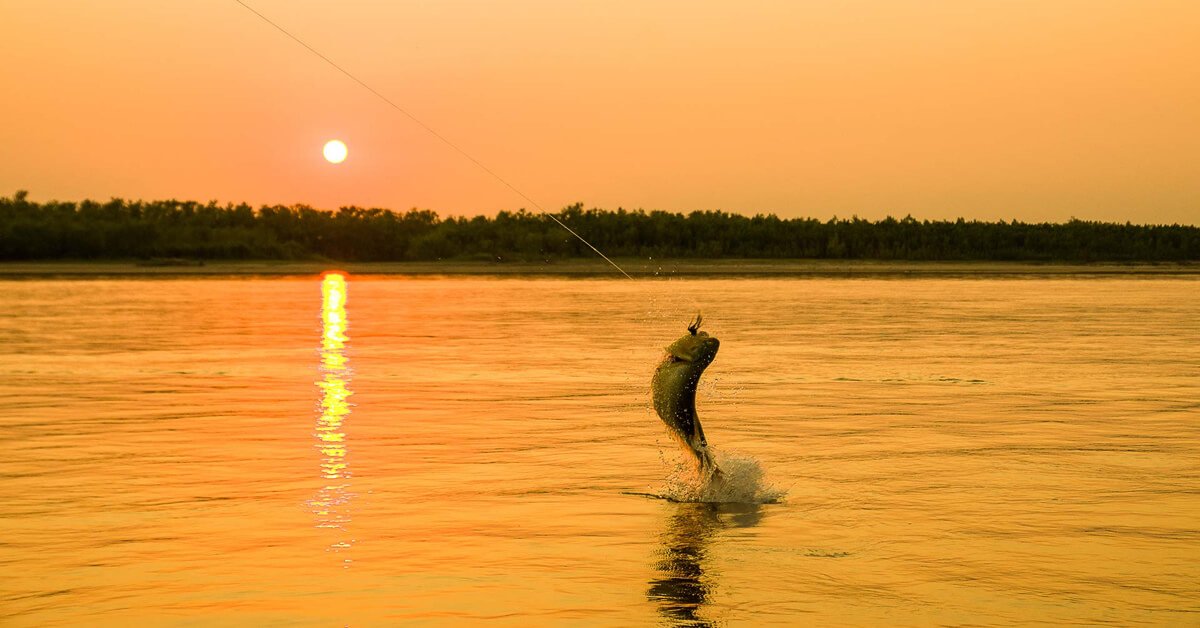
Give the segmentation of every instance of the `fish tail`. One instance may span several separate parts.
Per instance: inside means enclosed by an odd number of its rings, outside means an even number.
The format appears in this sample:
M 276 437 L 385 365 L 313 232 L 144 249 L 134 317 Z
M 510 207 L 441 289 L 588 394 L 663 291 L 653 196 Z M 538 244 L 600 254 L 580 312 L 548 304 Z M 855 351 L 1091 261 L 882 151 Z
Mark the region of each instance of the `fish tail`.
M 711 452 L 706 447 L 697 452 L 700 464 L 700 472 L 702 477 L 712 479 L 718 479 L 723 477 L 723 473 L 717 464 L 715 458 Z

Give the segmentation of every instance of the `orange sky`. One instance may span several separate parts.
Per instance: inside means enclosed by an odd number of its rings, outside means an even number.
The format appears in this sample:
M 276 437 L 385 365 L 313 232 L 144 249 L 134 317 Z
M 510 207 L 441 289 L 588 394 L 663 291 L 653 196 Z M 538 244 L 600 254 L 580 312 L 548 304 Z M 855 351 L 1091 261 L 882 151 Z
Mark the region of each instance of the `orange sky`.
M 548 209 L 579 201 L 591 206 L 678 210 L 707 209 L 826 218 L 838 216 L 1050 220 L 1083 219 L 1200 224 L 1200 1 L 882 0 L 740 2 L 643 0 L 374 1 L 246 0 L 449 138 Z M 487 214 L 528 204 L 435 138 L 231 0 L 6 0 L 0 11 L 0 195 L 27 188 L 36 200 L 122 197 L 294 203 L 430 208 L 444 214 Z M 351 158 L 337 167 L 322 161 L 321 145 L 334 136 L 348 143 Z

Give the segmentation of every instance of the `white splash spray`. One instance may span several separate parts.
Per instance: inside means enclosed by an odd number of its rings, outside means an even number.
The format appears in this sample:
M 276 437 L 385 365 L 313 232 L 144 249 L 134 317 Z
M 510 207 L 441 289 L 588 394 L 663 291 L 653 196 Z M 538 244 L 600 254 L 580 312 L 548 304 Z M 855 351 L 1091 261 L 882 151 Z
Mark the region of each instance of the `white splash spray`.
M 721 476 L 707 480 L 699 477 L 692 466 L 679 462 L 666 479 L 666 485 L 658 496 L 671 501 L 682 502 L 726 503 L 776 503 L 786 496 L 786 491 L 766 483 L 761 465 L 755 458 L 731 452 L 717 454 L 718 465 L 722 471 Z

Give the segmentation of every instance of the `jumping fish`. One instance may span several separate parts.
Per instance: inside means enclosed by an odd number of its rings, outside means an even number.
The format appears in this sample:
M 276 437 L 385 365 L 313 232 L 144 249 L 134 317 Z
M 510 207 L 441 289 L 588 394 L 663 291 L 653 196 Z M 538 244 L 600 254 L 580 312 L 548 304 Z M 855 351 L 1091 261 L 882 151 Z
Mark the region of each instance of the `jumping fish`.
M 714 359 L 720 346 L 719 340 L 699 330 L 703 317 L 698 314 L 695 320 L 687 328 L 689 333 L 680 338 L 666 348 L 666 355 L 657 367 L 652 380 L 652 394 L 654 408 L 671 433 L 696 460 L 701 478 L 719 477 L 721 473 L 708 446 L 695 406 L 696 389 L 702 373 Z

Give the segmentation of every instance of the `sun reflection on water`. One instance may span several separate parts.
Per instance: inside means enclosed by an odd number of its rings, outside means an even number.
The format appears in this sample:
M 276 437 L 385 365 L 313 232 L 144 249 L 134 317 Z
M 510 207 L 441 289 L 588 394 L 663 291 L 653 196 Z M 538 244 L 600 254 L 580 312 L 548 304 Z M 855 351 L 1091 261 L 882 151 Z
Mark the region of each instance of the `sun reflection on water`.
M 338 552 L 348 550 L 354 541 L 348 537 L 346 528 L 351 519 L 348 505 L 354 495 L 350 491 L 351 474 L 347 458 L 347 441 L 343 426 L 351 411 L 349 380 L 351 374 L 346 353 L 348 319 L 346 314 L 347 284 L 345 275 L 333 272 L 324 274 L 321 286 L 322 294 L 322 327 L 320 380 L 316 382 L 321 394 L 314 435 L 316 449 L 321 453 L 320 474 L 325 484 L 309 503 L 317 521 L 317 527 L 335 531 L 335 538 L 328 551 Z M 348 567 L 351 561 L 347 557 L 342 563 Z

